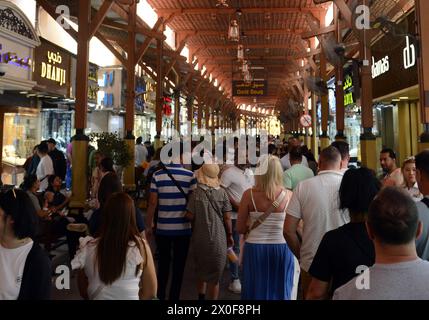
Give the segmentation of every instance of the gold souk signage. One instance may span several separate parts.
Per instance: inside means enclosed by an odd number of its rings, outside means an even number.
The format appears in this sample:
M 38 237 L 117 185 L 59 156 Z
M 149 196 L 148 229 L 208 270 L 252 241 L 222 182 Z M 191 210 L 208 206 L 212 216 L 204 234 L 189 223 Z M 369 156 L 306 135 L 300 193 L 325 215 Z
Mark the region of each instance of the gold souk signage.
M 45 40 L 42 40 L 42 44 L 38 47 L 35 48 L 35 67 L 33 77 L 40 87 L 45 87 L 46 91 L 49 92 L 61 94 L 65 96 L 69 96 L 70 78 L 71 54 L 52 44 Z
M 233 92 L 233 96 L 265 96 L 267 93 L 267 81 L 253 81 L 249 83 L 247 83 L 244 81 L 235 80 L 232 82 Z

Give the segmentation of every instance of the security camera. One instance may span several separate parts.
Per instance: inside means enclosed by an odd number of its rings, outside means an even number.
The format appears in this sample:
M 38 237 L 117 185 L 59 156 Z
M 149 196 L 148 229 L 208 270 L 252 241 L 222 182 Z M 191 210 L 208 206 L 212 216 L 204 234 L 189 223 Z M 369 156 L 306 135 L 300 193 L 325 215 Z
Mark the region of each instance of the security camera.
M 8 71 L 8 64 L 4 63 L 0 63 L 0 77 L 2 77 L 6 75 Z

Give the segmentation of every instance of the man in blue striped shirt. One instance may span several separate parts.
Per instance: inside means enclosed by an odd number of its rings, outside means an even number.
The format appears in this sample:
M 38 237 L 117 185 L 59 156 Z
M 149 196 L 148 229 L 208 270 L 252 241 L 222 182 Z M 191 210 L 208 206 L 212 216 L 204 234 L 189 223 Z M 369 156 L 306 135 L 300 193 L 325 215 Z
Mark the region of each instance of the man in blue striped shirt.
M 185 217 L 188 196 L 196 187 L 196 180 L 192 171 L 183 168 L 181 164 L 182 160 L 182 153 L 183 149 L 181 144 L 180 158 L 154 173 L 151 183 L 150 195 L 148 207 L 146 236 L 150 239 L 152 232 L 153 220 L 156 207 L 158 210 L 158 214 L 156 230 L 156 242 L 159 254 L 158 269 L 158 298 L 165 301 L 166 288 L 170 271 L 171 255 L 171 251 L 173 251 L 173 269 L 169 300 L 179 300 L 181 287 L 186 260 L 190 242 L 191 232 L 191 224 Z M 170 178 L 169 174 L 174 178 L 181 187 L 184 193 L 183 194 L 174 181 Z

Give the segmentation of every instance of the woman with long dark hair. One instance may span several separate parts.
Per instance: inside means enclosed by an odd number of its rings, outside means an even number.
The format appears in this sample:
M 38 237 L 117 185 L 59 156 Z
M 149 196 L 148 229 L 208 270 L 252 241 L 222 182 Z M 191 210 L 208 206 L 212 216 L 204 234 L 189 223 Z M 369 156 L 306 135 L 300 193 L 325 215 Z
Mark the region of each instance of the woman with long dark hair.
M 150 299 L 156 297 L 157 283 L 154 264 L 150 249 L 146 241 L 142 239 L 136 225 L 134 201 L 127 193 L 115 193 L 109 197 L 104 207 L 100 235 L 95 239 L 91 237 L 81 238 L 80 248 L 72 262 L 73 269 L 81 269 L 79 276 L 79 288 L 82 296 L 87 299 L 96 300 L 125 300 Z
M 49 299 L 51 291 L 51 263 L 47 254 L 34 240 L 38 223 L 38 216 L 30 198 L 26 192 L 18 189 L 12 189 L 5 193 L 0 193 L 0 300 L 34 300 Z
M 363 167 L 358 169 L 350 169 L 346 171 L 343 177 L 339 191 L 340 209 L 348 209 L 350 216 L 350 222 L 334 230 L 327 232 L 322 239 L 312 263 L 309 272 L 312 278 L 306 299 L 328 299 L 336 289 L 349 281 L 356 276 L 359 266 L 372 266 L 375 261 L 375 253 L 373 244 L 368 235 L 365 224 L 370 203 L 371 203 L 381 188 L 381 184 L 372 170 Z

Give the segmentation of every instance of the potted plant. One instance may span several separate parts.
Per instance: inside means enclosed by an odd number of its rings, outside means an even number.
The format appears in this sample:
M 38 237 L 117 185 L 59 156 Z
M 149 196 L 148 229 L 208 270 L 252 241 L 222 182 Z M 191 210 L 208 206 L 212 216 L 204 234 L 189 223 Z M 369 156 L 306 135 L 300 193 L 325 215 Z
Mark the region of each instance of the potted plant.
M 130 149 L 123 139 L 120 138 L 117 132 L 112 133 L 108 132 L 103 132 L 101 133 L 91 133 L 89 136 L 91 142 L 97 143 L 97 149 L 103 154 L 107 157 L 110 157 L 113 161 L 115 165 L 115 169 L 119 177 L 122 177 L 122 173 L 123 169 L 131 164 L 133 157 L 132 153 Z

